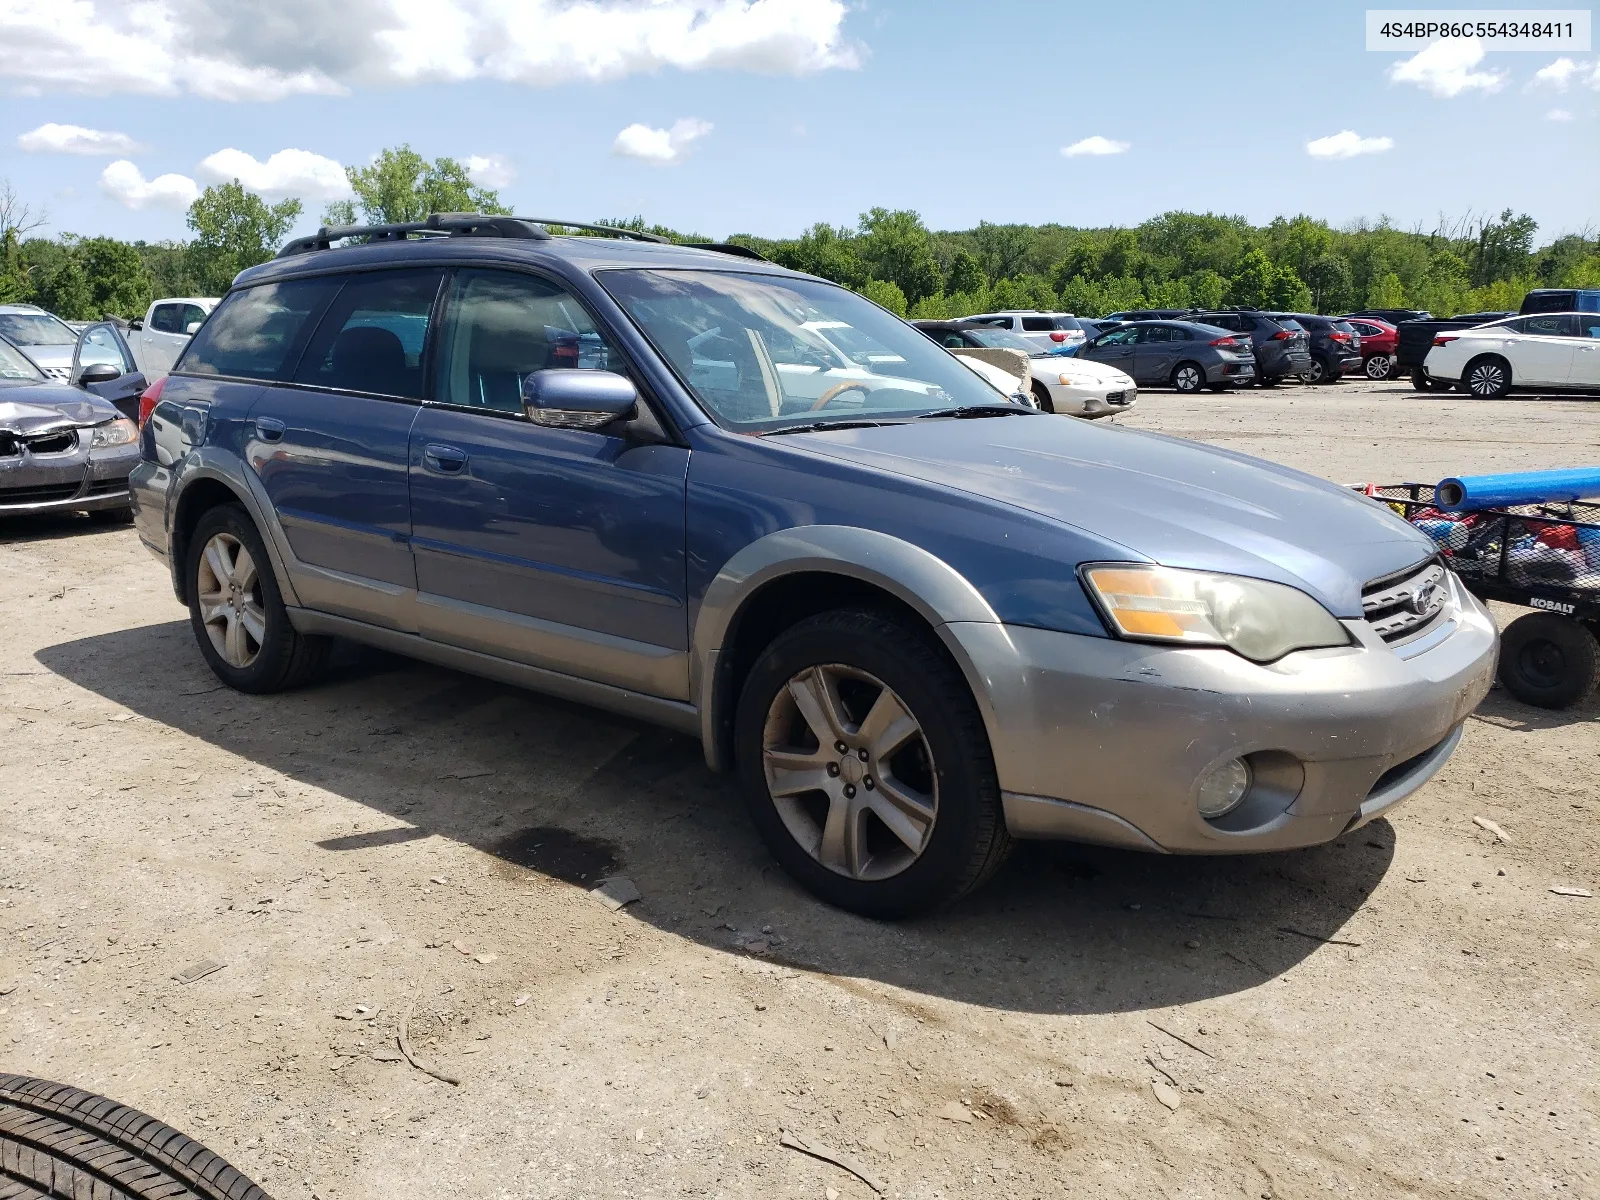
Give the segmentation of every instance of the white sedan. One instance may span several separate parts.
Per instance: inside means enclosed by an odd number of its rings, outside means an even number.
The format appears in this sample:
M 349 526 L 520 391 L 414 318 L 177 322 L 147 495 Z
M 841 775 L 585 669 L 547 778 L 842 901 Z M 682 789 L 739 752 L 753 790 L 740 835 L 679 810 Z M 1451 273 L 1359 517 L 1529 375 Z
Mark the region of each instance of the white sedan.
M 1463 391 L 1480 398 L 1498 398 L 1514 388 L 1600 389 L 1600 313 L 1545 313 L 1503 319 L 1481 326 L 1437 333 L 1422 368 L 1431 380 L 1457 385 Z
M 1137 402 L 1137 389 L 1133 379 L 1117 367 L 1068 355 L 1042 352 L 1015 332 L 966 321 L 917 320 L 911 323 L 928 337 L 950 349 L 983 347 L 1021 350 L 1029 355 L 1031 391 L 1035 406 L 1044 411 L 1093 419 L 1129 409 Z

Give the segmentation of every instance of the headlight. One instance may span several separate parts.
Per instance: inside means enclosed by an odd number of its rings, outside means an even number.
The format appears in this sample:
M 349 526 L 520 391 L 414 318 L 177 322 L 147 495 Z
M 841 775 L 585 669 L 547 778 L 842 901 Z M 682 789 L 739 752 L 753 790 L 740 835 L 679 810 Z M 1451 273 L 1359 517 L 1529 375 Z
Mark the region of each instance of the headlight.
M 1124 638 L 1203 645 L 1224 645 L 1254 662 L 1271 662 L 1296 649 L 1349 645 L 1349 633 L 1322 605 L 1303 592 L 1289 586 L 1246 577 L 1131 564 L 1108 564 L 1083 568 L 1082 578 L 1116 633 Z
M 1058 383 L 1063 386 L 1090 387 L 1094 386 L 1094 381 L 1084 378 L 1080 378 L 1065 374 L 1058 375 Z
M 125 418 L 118 418 L 108 423 L 94 427 L 92 432 L 91 449 L 125 445 L 135 442 L 138 437 L 138 428 L 133 422 Z

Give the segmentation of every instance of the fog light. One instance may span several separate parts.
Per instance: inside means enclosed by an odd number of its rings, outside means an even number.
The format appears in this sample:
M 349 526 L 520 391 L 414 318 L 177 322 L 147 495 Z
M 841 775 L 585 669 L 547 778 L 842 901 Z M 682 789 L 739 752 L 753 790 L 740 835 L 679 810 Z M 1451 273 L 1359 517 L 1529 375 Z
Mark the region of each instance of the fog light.
M 1222 817 L 1237 807 L 1244 798 L 1250 786 L 1251 774 L 1249 766 L 1242 759 L 1231 759 L 1213 768 L 1201 779 L 1197 795 L 1197 806 L 1202 817 L 1212 820 Z

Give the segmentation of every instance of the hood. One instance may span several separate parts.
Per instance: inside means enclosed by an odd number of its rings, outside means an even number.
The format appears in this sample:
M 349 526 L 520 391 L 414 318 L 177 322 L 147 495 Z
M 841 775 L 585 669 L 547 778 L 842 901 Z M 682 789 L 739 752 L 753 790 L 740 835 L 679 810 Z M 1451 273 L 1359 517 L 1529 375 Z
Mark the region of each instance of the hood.
M 1128 559 L 1263 578 L 1295 586 L 1313 595 L 1339 617 L 1360 619 L 1362 585 L 1416 564 L 1438 551 L 1434 542 L 1383 505 L 1318 478 L 1259 459 L 1171 437 L 1053 417 L 916 420 L 899 425 L 792 436 L 797 448 L 988 498 L 1045 516 L 1128 548 Z
M 110 402 L 65 385 L 43 384 L 26 384 L 0 387 L 0 431 L 23 435 L 29 435 L 58 428 L 94 426 L 122 415 Z
M 75 345 L 43 345 L 37 346 L 23 345 L 19 347 L 42 370 L 53 368 L 62 368 L 70 370 L 73 360 Z
M 1097 383 L 1133 382 L 1127 373 L 1114 366 L 1078 356 L 1051 356 L 1035 357 L 1032 361 L 1035 368 L 1045 367 L 1047 373 L 1058 369 L 1052 364 L 1059 363 L 1059 372 L 1092 380 Z

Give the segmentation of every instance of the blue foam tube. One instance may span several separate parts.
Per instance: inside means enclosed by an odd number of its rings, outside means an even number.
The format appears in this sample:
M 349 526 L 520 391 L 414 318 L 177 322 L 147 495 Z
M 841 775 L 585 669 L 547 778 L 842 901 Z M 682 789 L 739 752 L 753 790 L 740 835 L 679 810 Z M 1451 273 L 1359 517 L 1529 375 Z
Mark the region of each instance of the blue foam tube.
M 1600 466 L 1547 471 L 1521 472 L 1449 478 L 1440 482 L 1435 489 L 1435 508 L 1446 511 L 1476 511 L 1490 508 L 1600 498 Z

